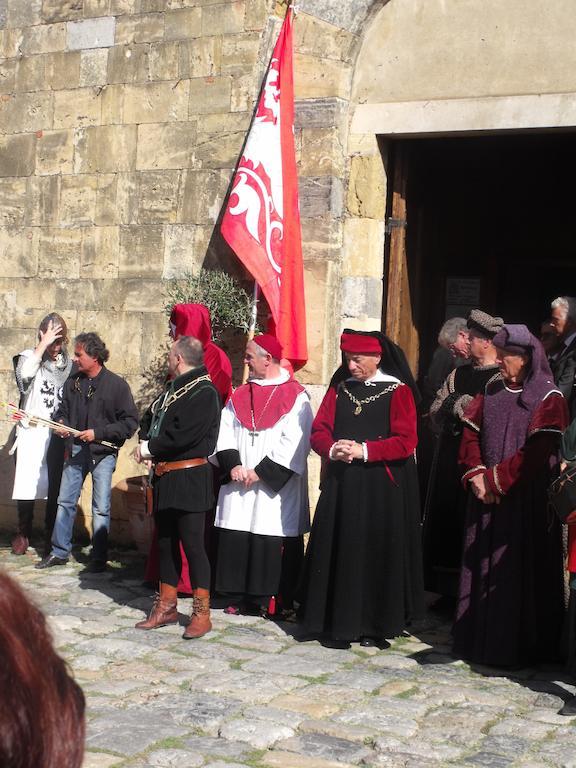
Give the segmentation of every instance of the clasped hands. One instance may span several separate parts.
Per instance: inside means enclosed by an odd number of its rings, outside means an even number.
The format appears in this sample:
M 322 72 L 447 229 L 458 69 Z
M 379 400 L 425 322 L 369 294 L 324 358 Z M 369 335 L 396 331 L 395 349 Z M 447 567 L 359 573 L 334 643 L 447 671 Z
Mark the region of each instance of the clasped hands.
M 478 474 L 469 481 L 470 488 L 475 497 L 484 504 L 499 504 L 501 500 L 501 497 L 493 492 L 490 488 L 483 474 Z
M 350 439 L 340 439 L 332 445 L 331 454 L 331 460 L 343 461 L 350 464 L 354 459 L 364 459 L 363 453 L 362 444 Z
M 250 488 L 252 485 L 260 480 L 254 469 L 248 469 L 239 464 L 232 468 L 230 475 L 232 481 L 242 483 L 246 489 Z

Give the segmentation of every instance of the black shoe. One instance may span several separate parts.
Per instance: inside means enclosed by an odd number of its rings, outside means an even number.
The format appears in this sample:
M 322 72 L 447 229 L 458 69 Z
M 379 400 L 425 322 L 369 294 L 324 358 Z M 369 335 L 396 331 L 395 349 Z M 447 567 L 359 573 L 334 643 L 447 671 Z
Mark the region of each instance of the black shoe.
M 362 647 L 376 647 L 377 643 L 375 639 L 371 637 L 366 636 L 362 636 L 360 639 L 359 645 Z
M 351 647 L 349 641 L 335 638 L 328 637 L 321 640 L 321 645 L 326 648 L 338 650 L 347 650 Z
M 56 566 L 62 566 L 68 564 L 68 558 L 60 558 L 53 555 L 49 555 L 36 564 L 35 567 L 37 569 L 44 569 Z
M 106 571 L 107 565 L 107 561 L 93 560 L 85 566 L 85 571 L 89 573 L 101 573 Z
M 570 699 L 569 699 L 559 711 L 558 714 L 568 716 L 576 716 L 576 696 L 574 696 Z

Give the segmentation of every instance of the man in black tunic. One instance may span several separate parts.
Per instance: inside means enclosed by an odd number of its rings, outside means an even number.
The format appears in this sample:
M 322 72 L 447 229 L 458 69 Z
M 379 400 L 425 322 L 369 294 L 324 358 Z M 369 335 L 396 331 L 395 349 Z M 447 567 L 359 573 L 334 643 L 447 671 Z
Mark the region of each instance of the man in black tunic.
M 560 348 L 551 362 L 551 367 L 556 385 L 565 397 L 568 406 L 571 419 L 576 418 L 576 298 L 568 296 L 561 296 L 552 301 L 550 322 L 558 336 Z
M 476 395 L 483 392 L 487 382 L 499 374 L 496 350 L 491 340 L 503 325 L 502 318 L 492 316 L 477 308 L 470 312 L 467 322 L 471 360 L 453 370 L 446 379 L 430 408 L 430 420 L 439 433 L 429 484 L 425 508 L 424 539 L 425 586 L 427 590 L 438 593 L 445 598 L 439 606 L 447 604 L 451 607 L 457 594 L 462 553 L 466 499 L 466 494 L 461 485 L 457 465 L 459 448 L 463 427 L 461 419 L 465 409 Z
M 205 512 L 214 504 L 213 475 L 207 457 L 214 451 L 218 433 L 221 405 L 220 397 L 205 368 L 202 344 L 192 337 L 183 336 L 173 343 L 169 355 L 169 372 L 171 379 L 164 392 L 152 405 L 143 420 L 140 432 L 141 441 L 135 456 L 140 460 L 151 460 L 154 467 L 153 489 L 160 561 L 160 589 L 148 618 L 136 624 L 137 628 L 146 630 L 178 622 L 177 601 L 177 587 L 182 565 L 180 551 L 181 540 L 190 568 L 190 582 L 194 587 L 192 616 L 183 636 L 186 640 L 200 637 L 210 631 L 210 566 L 204 545 Z

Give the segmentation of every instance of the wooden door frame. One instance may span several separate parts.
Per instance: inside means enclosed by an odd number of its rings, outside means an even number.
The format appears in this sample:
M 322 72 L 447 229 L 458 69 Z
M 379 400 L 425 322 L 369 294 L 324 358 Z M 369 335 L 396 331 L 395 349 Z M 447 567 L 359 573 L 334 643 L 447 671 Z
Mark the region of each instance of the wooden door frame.
M 418 263 L 409 264 L 407 247 L 407 230 L 410 225 L 408 218 L 407 194 L 410 159 L 410 149 L 407 142 L 398 140 L 390 143 L 388 156 L 391 161 L 386 219 L 386 232 L 383 282 L 384 286 L 382 326 L 388 336 L 403 348 L 412 370 L 417 376 L 419 353 L 419 334 L 416 325 L 416 287 L 419 281 Z M 415 270 L 415 274 L 410 274 L 410 266 Z

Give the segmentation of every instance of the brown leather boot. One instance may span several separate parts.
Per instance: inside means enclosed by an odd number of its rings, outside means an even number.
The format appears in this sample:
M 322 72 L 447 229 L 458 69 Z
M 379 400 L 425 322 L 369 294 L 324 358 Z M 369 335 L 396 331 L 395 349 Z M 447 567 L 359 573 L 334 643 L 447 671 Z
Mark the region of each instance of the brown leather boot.
M 200 638 L 211 630 L 212 626 L 210 618 L 210 594 L 209 590 L 199 588 L 194 590 L 193 603 L 193 607 L 191 619 L 183 635 L 183 639 L 193 639 Z
M 148 618 L 137 623 L 134 628 L 149 630 L 171 624 L 178 623 L 177 598 L 177 588 L 164 583 L 160 583 L 160 593 L 156 597 Z

